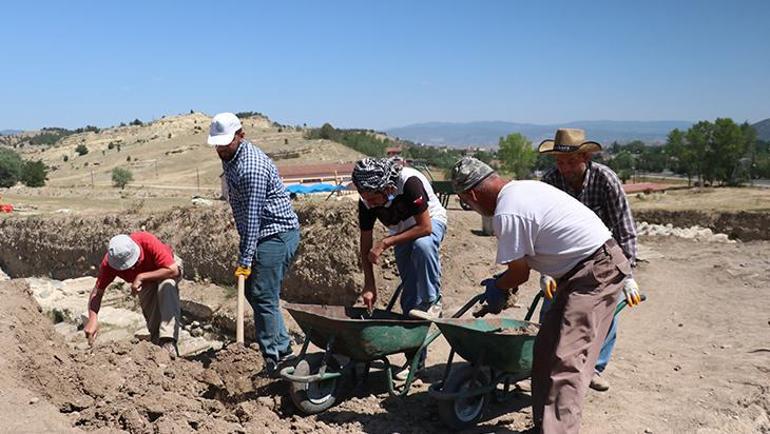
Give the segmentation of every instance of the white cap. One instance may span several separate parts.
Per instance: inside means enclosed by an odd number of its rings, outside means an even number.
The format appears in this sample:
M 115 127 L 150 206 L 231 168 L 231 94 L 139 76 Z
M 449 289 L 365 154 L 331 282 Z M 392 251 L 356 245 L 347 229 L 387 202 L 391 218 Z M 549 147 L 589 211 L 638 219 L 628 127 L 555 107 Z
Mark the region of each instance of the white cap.
M 208 139 L 208 144 L 214 146 L 225 146 L 231 143 L 233 140 L 235 133 L 243 127 L 237 116 L 232 113 L 225 112 L 217 114 L 211 121 Z
M 122 234 L 114 237 L 109 242 L 107 258 L 109 266 L 114 269 L 120 271 L 126 270 L 135 265 L 139 258 L 140 254 L 140 248 L 136 242 L 127 235 Z

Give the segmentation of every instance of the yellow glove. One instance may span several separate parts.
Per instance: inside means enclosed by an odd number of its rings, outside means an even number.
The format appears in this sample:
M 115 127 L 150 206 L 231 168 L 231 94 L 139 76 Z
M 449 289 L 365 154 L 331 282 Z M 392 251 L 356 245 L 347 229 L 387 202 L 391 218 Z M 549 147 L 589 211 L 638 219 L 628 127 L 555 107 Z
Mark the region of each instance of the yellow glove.
M 235 270 L 234 274 L 236 278 L 236 279 L 240 276 L 244 276 L 244 278 L 248 278 L 249 277 L 251 273 L 251 269 L 250 267 L 246 267 L 239 264 Z
M 557 285 L 556 281 L 552 277 L 547 275 L 541 274 L 540 281 L 540 288 L 544 295 L 548 300 L 552 300 L 554 297 L 557 289 Z
M 624 283 L 623 292 L 629 307 L 634 307 L 639 305 L 641 301 L 641 297 L 638 285 L 633 278 L 627 278 Z

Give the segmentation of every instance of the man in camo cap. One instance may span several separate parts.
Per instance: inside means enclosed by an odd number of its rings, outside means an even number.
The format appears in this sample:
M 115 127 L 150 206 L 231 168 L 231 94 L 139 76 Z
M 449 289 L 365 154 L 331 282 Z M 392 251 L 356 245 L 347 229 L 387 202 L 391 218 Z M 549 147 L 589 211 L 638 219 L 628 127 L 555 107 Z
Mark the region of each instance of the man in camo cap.
M 498 243 L 496 262 L 507 267 L 504 273 L 484 281 L 487 310 L 493 313 L 501 312 L 508 295 L 529 279 L 530 268 L 557 279 L 559 287 L 551 308 L 545 316 L 535 342 L 532 375 L 533 417 L 536 431 L 547 433 L 579 433 L 583 399 L 593 375 L 593 369 L 614 314 L 617 297 L 627 276 L 631 274 L 630 264 L 608 230 L 596 214 L 567 193 L 540 181 L 505 181 L 486 164 L 472 157 L 465 157 L 456 163 L 452 171 L 452 184 L 461 199 L 482 215 L 493 217 L 494 230 Z

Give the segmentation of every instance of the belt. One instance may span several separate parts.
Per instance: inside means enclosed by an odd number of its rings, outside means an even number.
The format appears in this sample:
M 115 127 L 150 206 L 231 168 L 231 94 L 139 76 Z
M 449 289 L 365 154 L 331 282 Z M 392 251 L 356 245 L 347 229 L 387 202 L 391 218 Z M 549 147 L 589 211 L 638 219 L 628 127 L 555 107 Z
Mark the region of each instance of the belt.
M 618 245 L 614 238 L 611 238 L 607 241 L 590 255 L 579 262 L 571 269 L 556 281 L 558 286 L 561 282 L 566 281 L 579 271 L 586 262 L 597 259 L 602 254 L 610 256 L 611 249 L 618 246 Z

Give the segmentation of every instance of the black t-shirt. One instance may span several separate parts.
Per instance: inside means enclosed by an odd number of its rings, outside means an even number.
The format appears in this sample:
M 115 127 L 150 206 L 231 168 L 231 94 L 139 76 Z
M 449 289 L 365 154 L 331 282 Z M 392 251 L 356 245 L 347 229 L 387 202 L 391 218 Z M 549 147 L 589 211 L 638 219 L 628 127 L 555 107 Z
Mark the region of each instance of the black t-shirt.
M 377 219 L 378 219 L 385 225 L 389 227 L 397 224 L 421 213 L 428 209 L 428 195 L 420 179 L 416 176 L 412 176 L 405 181 L 402 193 L 395 197 L 389 207 L 381 206 L 368 209 L 361 199 L 358 204 L 359 224 L 359 228 L 365 231 L 372 230 Z

